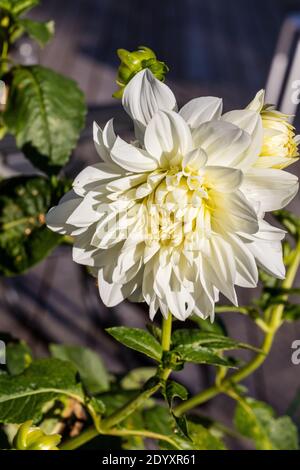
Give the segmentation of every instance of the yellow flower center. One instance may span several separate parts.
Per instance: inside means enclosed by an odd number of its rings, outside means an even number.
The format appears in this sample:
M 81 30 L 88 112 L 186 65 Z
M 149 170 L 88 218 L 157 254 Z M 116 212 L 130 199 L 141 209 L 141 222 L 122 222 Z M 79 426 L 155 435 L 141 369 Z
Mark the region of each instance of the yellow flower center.
M 184 244 L 186 248 L 194 243 L 199 243 L 200 238 L 209 237 L 212 229 L 211 224 L 211 215 L 214 205 L 211 199 L 211 189 L 203 174 L 190 168 L 172 168 L 167 173 L 164 178 L 152 193 L 144 199 L 143 204 L 145 205 L 146 223 L 146 233 L 147 231 L 146 243 L 150 245 L 154 242 L 158 242 L 163 246 L 167 246 L 178 247 Z
M 288 121 L 288 116 L 278 111 L 266 108 L 261 113 L 262 120 L 264 131 L 263 145 L 261 151 L 261 156 L 267 157 L 266 156 L 290 158 L 294 158 L 299 156 L 297 143 L 295 139 L 295 129 Z

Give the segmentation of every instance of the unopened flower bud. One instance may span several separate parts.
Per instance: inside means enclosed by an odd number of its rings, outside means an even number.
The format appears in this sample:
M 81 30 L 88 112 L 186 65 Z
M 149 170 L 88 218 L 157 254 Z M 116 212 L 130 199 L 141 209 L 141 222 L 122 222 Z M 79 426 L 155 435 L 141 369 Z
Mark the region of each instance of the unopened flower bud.
M 57 445 L 60 443 L 61 437 L 59 434 L 46 435 L 39 427 L 32 426 L 32 421 L 26 421 L 20 426 L 16 435 L 14 441 L 13 445 L 16 450 L 58 450 Z
M 169 69 L 164 62 L 157 60 L 155 53 L 150 48 L 142 46 L 135 51 L 131 52 L 124 49 L 118 49 L 117 54 L 121 61 L 121 63 L 118 70 L 116 82 L 119 88 L 112 96 L 116 98 L 121 98 L 125 87 L 134 76 L 140 71 L 147 68 L 150 69 L 154 76 L 161 81 L 164 81 L 165 76 Z

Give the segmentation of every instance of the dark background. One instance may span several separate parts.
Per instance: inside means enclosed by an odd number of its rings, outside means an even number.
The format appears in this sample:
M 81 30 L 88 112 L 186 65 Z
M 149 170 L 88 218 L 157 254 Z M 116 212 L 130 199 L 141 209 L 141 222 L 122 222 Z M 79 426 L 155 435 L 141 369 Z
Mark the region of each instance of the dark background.
M 86 129 L 68 167 L 67 173 L 72 176 L 89 163 L 97 160 L 91 137 L 91 121 L 96 118 L 100 125 L 115 115 L 117 128 L 123 135 L 130 132 L 130 125 L 123 111 L 111 96 L 115 88 L 114 83 L 118 61 L 115 52 L 118 47 L 133 49 L 140 45 L 152 47 L 160 58 L 170 66 L 168 80 L 181 103 L 203 94 L 223 96 L 226 109 L 244 107 L 265 84 L 281 25 L 287 14 L 300 8 L 300 0 L 148 0 L 44 0 L 31 16 L 37 19 L 54 19 L 56 23 L 56 37 L 43 51 L 31 50 L 34 59 L 77 80 L 86 95 L 90 109 Z M 38 354 L 46 354 L 48 342 L 59 342 L 86 345 L 100 352 L 107 366 L 116 373 L 149 363 L 141 356 L 123 348 L 110 339 L 104 331 L 105 327 L 121 324 L 143 327 L 147 319 L 146 308 L 125 302 L 116 308 L 108 309 L 100 302 L 94 280 L 88 277 L 82 268 L 72 262 L 70 247 L 60 247 L 49 258 L 27 274 L 13 279 L 2 279 L 0 285 L 0 331 L 8 331 L 16 336 L 26 339 Z M 291 343 L 300 337 L 299 323 L 285 325 L 279 333 L 271 354 L 262 368 L 246 381 L 252 395 L 269 402 L 280 414 L 284 413 L 300 388 L 300 368 L 291 364 Z M 228 327 L 231 336 L 256 345 L 260 345 L 261 335 L 248 319 L 227 313 L 222 316 Z M 209 368 L 188 366 L 180 375 L 194 394 L 211 383 L 213 377 Z M 222 396 L 202 408 L 227 423 L 232 409 L 232 402 Z M 15 168 L 30 173 L 30 168 L 11 147 Z M 241 291 L 240 304 L 246 303 L 254 291 Z M 298 212 L 299 195 L 290 207 Z M 297 172 L 297 164 L 291 171 Z

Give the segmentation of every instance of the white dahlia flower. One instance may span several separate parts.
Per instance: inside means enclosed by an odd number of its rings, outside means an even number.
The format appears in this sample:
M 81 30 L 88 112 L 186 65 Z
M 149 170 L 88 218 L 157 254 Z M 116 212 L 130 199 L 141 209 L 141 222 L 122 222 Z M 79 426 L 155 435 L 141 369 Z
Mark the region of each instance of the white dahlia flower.
M 115 135 L 112 120 L 102 130 L 94 124 L 94 137 L 96 148 L 103 161 L 88 167 L 75 178 L 72 190 L 48 213 L 47 222 L 51 229 L 74 237 L 73 258 L 78 263 L 90 266 L 98 281 L 100 295 L 106 306 L 113 306 L 125 299 L 148 302 L 151 320 L 158 310 L 166 317 L 169 311 L 182 321 L 192 314 L 205 318 L 214 316 L 214 306 L 222 292 L 232 303 L 237 304 L 235 286 L 256 287 L 258 280 L 257 265 L 278 278 L 285 277 L 281 245 L 285 233 L 264 220 L 265 213 L 286 206 L 299 190 L 296 176 L 278 169 L 256 167 L 263 143 L 263 127 L 260 112 L 254 109 L 237 110 L 222 115 L 222 100 L 214 97 L 203 97 L 191 100 L 178 112 L 175 98 L 171 90 L 153 76 L 149 70 L 143 70 L 136 75 L 125 88 L 122 105 L 133 120 L 136 140 L 130 144 Z
M 249 104 L 248 108 L 257 111 L 261 116 L 263 127 L 263 144 L 261 150 L 260 157 L 255 165 L 256 167 L 265 168 L 274 168 L 283 169 L 299 160 L 299 153 L 300 135 L 296 135 L 294 126 L 289 123 L 290 116 L 279 111 L 272 105 L 265 104 L 264 99 L 264 92 L 262 89 L 256 96 L 253 101 Z

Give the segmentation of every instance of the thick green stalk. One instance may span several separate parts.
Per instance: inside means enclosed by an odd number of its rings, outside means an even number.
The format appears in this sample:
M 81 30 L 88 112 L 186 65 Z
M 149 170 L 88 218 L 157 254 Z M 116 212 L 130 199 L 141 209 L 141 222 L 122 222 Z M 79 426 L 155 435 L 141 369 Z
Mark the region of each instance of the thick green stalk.
M 238 371 L 229 377 L 225 378 L 220 384 L 211 387 L 196 395 L 190 399 L 182 403 L 175 408 L 175 414 L 179 416 L 197 406 L 210 400 L 223 391 L 231 387 L 231 383 L 237 383 L 249 376 L 257 369 L 259 368 L 266 358 L 271 349 L 276 333 L 281 325 L 282 321 L 282 317 L 284 310 L 284 305 L 280 304 L 273 308 L 272 308 L 267 330 L 261 348 L 262 352 L 257 354 L 251 361 Z M 285 279 L 282 284 L 282 288 L 291 288 L 295 279 L 300 263 L 300 241 L 296 246 L 294 258 L 290 265 Z M 287 296 L 283 299 L 286 300 Z
M 172 316 L 170 312 L 167 318 L 168 319 L 163 318 L 162 325 L 162 336 L 161 343 L 163 351 L 169 351 L 171 342 L 172 321 Z
M 171 313 L 169 313 L 167 319 L 163 318 L 162 327 L 162 339 L 161 341 L 163 352 L 168 352 L 170 349 L 171 343 L 172 323 L 172 317 Z M 171 369 L 162 369 L 161 373 L 161 377 L 163 380 L 167 380 L 171 372 Z

